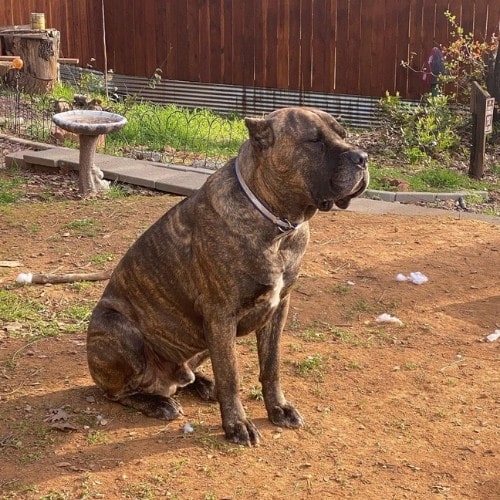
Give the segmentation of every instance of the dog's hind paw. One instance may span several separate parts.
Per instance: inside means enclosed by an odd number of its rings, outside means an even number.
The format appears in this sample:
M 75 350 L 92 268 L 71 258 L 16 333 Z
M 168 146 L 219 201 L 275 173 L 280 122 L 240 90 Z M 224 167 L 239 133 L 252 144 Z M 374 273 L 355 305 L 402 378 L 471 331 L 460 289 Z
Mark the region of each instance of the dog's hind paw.
M 183 414 L 182 406 L 175 399 L 158 395 L 139 393 L 141 394 L 134 394 L 123 398 L 119 400 L 120 403 L 138 410 L 149 417 L 168 420 L 172 420 Z
M 287 403 L 287 404 L 278 406 L 274 406 L 268 413 L 269 419 L 273 424 L 284 427 L 292 428 L 296 428 L 300 427 L 304 425 L 304 420 L 300 414 L 292 405 Z
M 259 444 L 260 440 L 260 434 L 258 430 L 251 420 L 246 419 L 244 420 L 240 420 L 232 424 L 224 426 L 226 439 L 234 443 L 246 446 L 255 446 Z
M 215 390 L 215 385 L 213 381 L 209 378 L 198 372 L 195 372 L 195 380 L 190 384 L 183 388 L 184 389 L 188 390 L 196 395 L 204 401 L 217 401 Z

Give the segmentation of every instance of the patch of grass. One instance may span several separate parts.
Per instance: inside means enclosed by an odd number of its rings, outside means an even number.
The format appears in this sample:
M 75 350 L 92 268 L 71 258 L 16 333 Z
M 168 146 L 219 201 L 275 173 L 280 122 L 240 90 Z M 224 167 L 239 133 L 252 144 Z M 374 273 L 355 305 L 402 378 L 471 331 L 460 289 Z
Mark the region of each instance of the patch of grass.
M 343 284 L 337 284 L 337 285 L 333 287 L 333 292 L 339 295 L 346 295 L 351 292 L 351 288 L 349 285 Z
M 151 485 L 144 482 L 139 483 L 132 483 L 127 485 L 123 491 L 124 498 L 143 499 L 154 499 L 155 497 L 154 491 Z
M 322 356 L 318 354 L 314 355 L 310 355 L 301 361 L 296 363 L 296 369 L 297 373 L 301 376 L 309 376 L 313 375 L 318 376 L 322 378 L 325 368 L 324 361 Z
M 129 196 L 129 194 L 121 185 L 117 184 L 112 184 L 107 194 L 107 196 L 111 199 L 116 199 L 123 198 Z
M 289 325 L 289 329 L 293 331 L 294 331 L 298 330 L 301 326 L 301 324 L 297 317 L 297 315 L 298 314 L 294 313 L 291 318 Z
M 358 362 L 354 361 L 350 361 L 345 365 L 345 369 L 348 370 L 362 370 L 363 368 L 362 364 Z
M 325 332 L 322 331 L 315 327 L 312 327 L 305 330 L 299 334 L 300 338 L 307 342 L 320 342 L 325 340 L 326 336 Z
M 34 451 L 23 453 L 19 458 L 20 463 L 24 465 L 27 464 L 33 463 L 38 461 L 42 458 L 42 454 L 41 451 L 37 450 L 38 451 Z
M 413 362 L 407 362 L 402 365 L 402 369 L 408 371 L 413 371 L 417 369 L 418 369 L 419 365 Z
M 98 265 L 113 261 L 115 258 L 114 254 L 105 252 L 106 253 L 101 254 L 97 254 L 90 257 L 89 261 L 94 264 Z
M 89 319 L 91 314 L 92 310 L 89 305 L 81 304 L 72 304 L 65 308 L 61 313 L 61 317 L 66 319 L 73 320 L 80 323 L 85 321 Z
M 98 430 L 96 430 L 88 433 L 86 440 L 87 444 L 91 445 L 98 444 L 106 444 L 108 441 L 108 436 L 104 433 Z
M 223 451 L 229 451 L 229 443 L 220 439 L 216 434 L 207 433 L 199 436 L 195 440 L 204 447 L 210 450 Z
M 19 294 L 14 291 L 0 290 L 0 321 L 8 327 L 10 323 L 15 326 L 10 333 L 10 337 L 23 337 L 38 338 L 50 336 L 56 336 L 63 332 L 69 332 L 81 330 L 83 321 L 87 318 L 90 313 L 88 307 L 80 306 L 70 306 L 60 313 L 54 315 L 44 304 L 37 300 Z
M 360 299 L 354 304 L 353 309 L 358 312 L 368 312 L 372 310 L 373 308 L 369 305 L 367 301 L 363 299 Z
M 480 181 L 472 179 L 460 171 L 445 167 L 432 160 L 426 159 L 425 161 L 412 163 L 402 162 L 400 166 L 388 168 L 384 166 L 383 158 L 379 158 L 370 160 L 370 189 L 390 191 L 396 191 L 397 187 L 389 182 L 392 180 L 397 179 L 408 182 L 408 191 L 433 192 L 449 192 L 458 190 L 462 190 L 466 191 L 499 189 L 499 182 L 492 183 L 485 180 Z
M 70 230 L 73 236 L 88 237 L 93 237 L 97 235 L 100 229 L 99 223 L 96 219 L 90 218 L 84 218 L 75 220 L 63 226 L 62 229 L 67 231 Z
M 237 117 L 224 118 L 210 110 L 205 109 L 189 110 L 173 105 L 165 106 L 129 100 L 114 106 L 114 111 L 127 117 L 128 123 L 123 129 L 113 134 L 109 134 L 106 143 L 106 149 L 110 150 L 122 149 L 126 146 L 143 148 L 153 151 L 163 151 L 166 144 L 176 150 L 204 153 L 210 156 L 219 156 L 228 157 L 234 155 L 243 141 L 247 138 L 247 131 L 242 119 Z
M 457 189 L 463 185 L 463 176 L 449 169 L 433 167 L 435 168 L 429 168 L 418 173 L 413 176 L 412 181 L 413 184 L 421 185 L 423 190 L 453 190 Z
M 74 290 L 80 292 L 93 288 L 96 284 L 95 282 L 85 281 L 80 281 L 82 282 L 78 282 L 70 283 L 69 286 Z
M 19 200 L 23 196 L 25 192 L 25 182 L 22 178 L 10 177 L 8 178 L 0 179 L 0 205 L 12 204 Z
M 344 329 L 343 329 L 336 327 L 331 327 L 330 332 L 334 337 L 336 339 L 341 341 L 342 342 L 347 343 L 352 341 L 354 337 L 352 333 Z

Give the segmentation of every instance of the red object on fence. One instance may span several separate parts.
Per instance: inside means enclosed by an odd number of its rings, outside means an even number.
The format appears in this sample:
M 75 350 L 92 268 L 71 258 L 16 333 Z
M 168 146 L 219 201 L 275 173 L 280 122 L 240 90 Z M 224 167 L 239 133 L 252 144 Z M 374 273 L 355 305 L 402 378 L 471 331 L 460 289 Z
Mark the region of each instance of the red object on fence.
M 441 51 L 438 47 L 433 47 L 430 52 L 428 57 L 422 68 L 423 73 L 422 78 L 424 82 L 428 82 L 431 86 L 439 83 L 439 76 L 445 73 L 444 57 Z

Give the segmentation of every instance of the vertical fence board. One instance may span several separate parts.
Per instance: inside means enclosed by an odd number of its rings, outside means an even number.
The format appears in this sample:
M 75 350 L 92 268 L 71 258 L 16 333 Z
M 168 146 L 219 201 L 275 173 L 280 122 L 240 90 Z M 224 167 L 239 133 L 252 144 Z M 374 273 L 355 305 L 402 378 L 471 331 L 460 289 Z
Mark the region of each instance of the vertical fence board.
M 233 35 L 232 14 L 233 0 L 223 0 L 222 8 L 223 20 L 223 35 L 224 39 L 223 52 L 223 70 L 221 83 L 232 83 L 233 50 Z
M 348 51 L 349 35 L 349 3 L 341 0 L 337 1 L 336 28 L 336 56 L 335 79 L 335 84 L 334 91 L 340 93 L 350 93 L 350 91 L 345 84 L 345 76 L 349 65 L 352 64 Z
M 301 20 L 301 67 L 300 82 L 301 80 L 300 90 L 309 91 L 312 89 L 312 40 L 313 30 L 312 7 L 310 0 L 302 0 L 300 16 Z
M 384 77 L 381 66 L 375 67 L 376 62 L 379 58 L 375 51 L 377 40 L 383 39 L 382 31 L 375 33 L 375 18 L 382 9 L 380 3 L 370 0 L 362 1 L 362 8 L 360 26 L 360 59 L 358 83 L 358 93 L 362 94 L 367 92 L 371 87 L 373 79 Z
M 255 67 L 254 69 L 255 81 L 262 82 L 262 86 L 266 86 L 267 82 L 266 75 L 266 71 L 267 67 L 265 63 L 267 42 L 266 36 L 267 34 L 267 0 L 260 2 L 256 2 L 255 7 L 255 37 L 254 41 Z
M 210 66 L 206 81 L 206 82 L 217 81 L 221 80 L 222 54 L 223 39 L 222 36 L 222 26 L 221 5 L 220 0 L 206 0 L 207 15 L 208 21 L 207 29 L 210 43 L 208 55 L 208 59 Z
M 430 49 L 426 47 L 422 38 L 423 26 L 423 0 L 411 0 L 410 5 L 409 28 L 408 27 L 409 39 L 409 52 L 413 59 L 414 65 L 417 69 L 421 68 Z M 417 95 L 421 93 L 422 81 L 421 75 L 417 72 L 409 71 L 407 79 L 407 92 L 413 95 Z
M 330 58 L 330 48 L 332 41 L 332 36 L 334 33 L 328 23 L 330 16 L 330 8 L 331 4 L 330 0 L 313 0 L 312 19 L 312 90 L 319 91 L 330 88 L 329 74 Z
M 300 89 L 300 55 L 302 40 L 301 41 L 300 24 L 300 0 L 290 0 L 287 2 L 288 20 L 289 24 L 288 37 L 288 89 Z
M 265 45 L 263 49 L 263 56 L 264 74 L 263 87 L 276 88 L 278 80 L 277 58 L 278 48 L 278 6 L 276 0 L 265 0 L 265 6 L 262 12 L 262 19 L 265 24 Z
M 277 0 L 276 3 L 278 8 L 277 25 L 277 47 L 276 60 L 275 64 L 277 68 L 277 88 L 289 89 L 289 70 L 290 46 L 289 42 L 290 20 L 288 6 L 288 2 L 285 0 Z
M 386 76 L 383 82 L 378 82 L 378 91 L 381 96 L 385 95 L 386 90 L 394 94 L 396 87 L 397 75 L 398 71 L 401 66 L 401 61 L 399 57 L 399 37 L 400 39 L 399 28 L 398 9 L 393 8 L 392 0 L 385 0 L 384 13 L 383 29 L 379 25 L 378 29 L 382 29 L 383 36 L 378 34 L 381 46 L 375 42 L 375 47 L 377 56 L 374 60 L 374 64 L 377 64 L 381 57 L 383 60 L 381 65 Z M 373 37 L 377 37 L 377 33 L 374 33 Z M 374 72 L 377 73 L 377 67 Z M 381 24 L 381 20 L 377 21 Z
M 345 80 L 346 86 L 353 93 L 358 94 L 360 85 L 359 77 L 363 67 L 366 63 L 365 54 L 365 47 L 361 47 L 362 39 L 361 35 L 362 25 L 363 10 L 362 8 L 363 4 L 362 0 L 351 0 L 349 3 L 349 35 L 347 49 L 350 62 L 347 66 L 346 76 Z M 352 64 L 352 61 L 358 61 L 358 64 Z

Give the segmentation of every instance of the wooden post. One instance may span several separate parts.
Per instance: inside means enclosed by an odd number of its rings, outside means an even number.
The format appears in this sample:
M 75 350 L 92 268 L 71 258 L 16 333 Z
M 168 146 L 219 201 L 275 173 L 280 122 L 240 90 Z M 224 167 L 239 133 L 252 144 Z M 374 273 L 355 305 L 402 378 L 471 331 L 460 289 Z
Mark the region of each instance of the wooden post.
M 30 93 L 47 93 L 53 90 L 58 77 L 58 64 L 60 33 L 56 30 L 31 30 L 22 29 L 16 30 L 2 31 L 1 36 L 4 40 L 7 55 L 19 56 L 24 61 L 24 67 L 20 74 L 19 87 L 24 91 Z
M 494 107 L 494 100 L 475 80 L 472 84 L 471 97 L 471 110 L 473 117 L 472 144 L 471 150 L 469 172 L 469 176 L 479 180 L 484 176 L 484 160 L 486 139 L 486 135 L 492 132 L 493 115 Z

